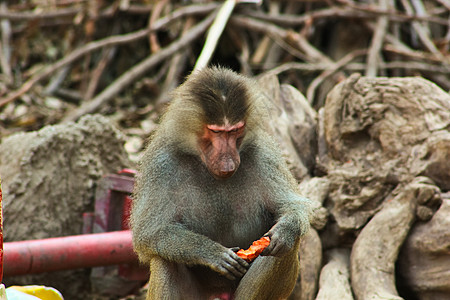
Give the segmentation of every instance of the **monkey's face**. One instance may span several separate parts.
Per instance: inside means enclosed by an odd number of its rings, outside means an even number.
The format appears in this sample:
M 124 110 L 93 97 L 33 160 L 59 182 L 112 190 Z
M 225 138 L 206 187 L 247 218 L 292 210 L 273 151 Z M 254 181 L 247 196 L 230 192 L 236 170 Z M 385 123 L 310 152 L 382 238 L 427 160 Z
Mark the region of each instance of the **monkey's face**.
M 210 173 L 217 179 L 223 179 L 231 177 L 237 170 L 240 164 L 239 148 L 245 133 L 245 121 L 241 121 L 232 125 L 227 122 L 223 125 L 214 125 L 212 124 L 204 126 L 203 134 L 199 140 L 200 156 Z

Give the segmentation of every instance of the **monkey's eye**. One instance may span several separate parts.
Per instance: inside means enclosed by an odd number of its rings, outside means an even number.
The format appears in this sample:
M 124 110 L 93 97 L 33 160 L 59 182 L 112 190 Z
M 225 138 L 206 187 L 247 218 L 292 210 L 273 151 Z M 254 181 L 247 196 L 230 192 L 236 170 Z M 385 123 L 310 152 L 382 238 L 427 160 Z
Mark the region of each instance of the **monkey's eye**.
M 211 132 L 216 133 L 220 133 L 220 131 L 218 130 L 209 129 Z

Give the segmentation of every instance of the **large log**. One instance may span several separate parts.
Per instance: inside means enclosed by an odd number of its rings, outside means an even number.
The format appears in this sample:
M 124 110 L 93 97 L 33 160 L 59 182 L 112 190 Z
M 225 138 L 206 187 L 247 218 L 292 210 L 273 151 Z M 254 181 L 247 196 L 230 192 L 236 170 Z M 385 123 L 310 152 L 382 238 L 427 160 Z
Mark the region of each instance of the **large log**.
M 330 178 L 330 200 L 328 208 L 336 221 L 337 230 L 342 232 L 359 230 L 380 208 L 387 195 L 400 183 L 410 182 L 415 176 L 429 176 L 442 190 L 447 190 L 450 180 L 450 131 L 450 95 L 434 84 L 422 78 L 369 78 L 354 74 L 348 79 L 337 85 L 328 95 L 320 127 L 322 131 L 319 142 L 320 164 Z M 431 217 L 429 211 L 425 211 L 423 217 Z
M 303 237 L 299 250 L 300 264 L 300 270 L 296 285 L 288 300 L 314 300 L 317 290 L 318 279 L 322 262 L 322 246 L 320 238 L 316 230 L 311 228 L 308 234 Z
M 381 211 L 377 213 L 363 229 L 356 240 L 353 246 L 351 256 L 351 275 L 352 287 L 358 300 L 371 299 L 399 300 L 404 298 L 399 297 L 395 283 L 395 265 L 399 251 L 411 227 L 415 220 L 417 208 L 419 204 L 429 203 L 431 206 L 436 199 L 435 195 L 439 194 L 439 190 L 425 177 L 419 177 L 405 186 L 400 186 L 393 192 L 393 196 L 388 199 L 383 205 Z
M 347 300 L 353 300 L 352 290 L 350 284 L 350 272 L 349 268 L 350 252 L 346 249 L 340 249 L 336 248 L 327 252 L 329 259 L 328 263 L 322 268 L 320 275 L 319 287 L 320 287 L 319 291 L 315 300 L 328 300 L 332 299 Z
M 280 85 L 277 77 L 273 75 L 267 75 L 259 78 L 258 83 L 262 89 L 262 96 L 266 98 L 267 107 L 267 111 L 270 116 L 270 122 L 269 126 L 272 130 L 272 133 L 279 143 L 283 155 L 287 162 L 291 172 L 297 180 L 308 178 L 312 175 L 317 149 L 316 127 L 317 125 L 317 114 L 302 94 L 298 90 L 291 86 L 286 84 Z
M 352 288 L 357 299 L 402 299 L 397 292 L 395 268 L 399 251 L 416 220 L 428 221 L 440 205 L 440 189 L 449 190 L 450 166 L 450 95 L 432 83 L 422 78 L 368 78 L 355 74 L 335 87 L 329 94 L 323 111 L 319 111 L 319 123 L 318 146 L 319 162 L 317 170 L 325 174 L 330 183 L 329 194 L 325 206 L 331 213 L 331 221 L 320 235 L 326 248 L 353 244 L 351 259 Z M 440 292 L 443 287 L 422 281 L 429 290 Z M 412 287 L 413 275 L 407 279 Z M 417 274 L 415 278 L 424 278 Z
M 414 226 L 403 247 L 399 256 L 399 273 L 404 282 L 403 286 L 418 299 L 422 300 L 445 299 L 450 299 L 450 198 L 450 194 L 447 194 L 441 206 L 430 221 L 418 223 Z

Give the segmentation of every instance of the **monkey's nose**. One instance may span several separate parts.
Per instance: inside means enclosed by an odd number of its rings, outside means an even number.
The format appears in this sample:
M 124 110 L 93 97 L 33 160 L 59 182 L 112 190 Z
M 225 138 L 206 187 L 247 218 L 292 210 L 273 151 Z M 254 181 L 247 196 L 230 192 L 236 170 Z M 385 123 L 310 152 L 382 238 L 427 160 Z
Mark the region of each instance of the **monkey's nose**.
M 222 162 L 220 169 L 221 178 L 222 177 L 227 178 L 234 174 L 234 173 L 236 170 L 236 165 L 232 159 L 227 159 L 226 161 Z

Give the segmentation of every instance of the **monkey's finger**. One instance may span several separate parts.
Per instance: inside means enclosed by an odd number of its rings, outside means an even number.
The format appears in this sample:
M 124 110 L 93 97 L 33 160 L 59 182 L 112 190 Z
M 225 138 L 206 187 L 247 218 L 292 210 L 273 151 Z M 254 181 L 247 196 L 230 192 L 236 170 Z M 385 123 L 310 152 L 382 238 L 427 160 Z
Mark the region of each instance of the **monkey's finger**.
M 229 249 L 233 251 L 229 252 L 228 251 L 229 257 L 229 261 L 232 265 L 236 265 L 237 267 L 242 269 L 242 266 L 245 270 L 246 271 L 250 266 L 250 264 L 236 254 L 233 250 L 233 248 Z
M 237 278 L 238 277 L 234 276 L 232 272 L 230 272 L 226 266 L 226 262 L 224 265 L 223 262 L 219 264 L 214 264 L 212 267 L 213 270 L 219 273 L 227 278 L 227 279 L 232 280 L 236 280 Z
M 237 280 L 235 279 L 240 278 L 234 275 L 229 270 L 225 268 L 222 268 L 220 273 L 228 279 L 231 280 Z
M 230 258 L 229 264 L 241 277 L 246 273 L 248 268 L 247 268 L 242 265 L 241 265 L 239 261 L 234 259 L 235 258 Z
M 240 278 L 246 273 L 247 269 L 240 265 L 240 263 L 236 259 L 240 259 L 235 253 L 230 250 L 228 250 L 228 251 L 224 253 L 221 260 L 219 265 L 221 269 L 226 270 L 224 271 L 230 273 L 239 278 Z
M 247 270 L 240 270 L 234 266 L 230 264 L 223 265 L 227 271 L 235 277 L 237 278 L 241 278 L 245 275 L 246 271 Z
M 268 246 L 262 251 L 260 255 L 265 256 L 272 255 L 272 253 L 275 243 L 274 241 L 271 241 L 269 245 L 270 246 Z
M 239 257 L 238 261 L 241 266 L 242 266 L 247 270 L 249 269 L 250 265 L 248 262 L 243 259 Z
M 250 264 L 246 261 L 240 257 L 236 254 L 235 253 L 232 257 L 234 260 L 238 262 L 241 266 L 245 268 L 246 271 L 250 266 Z
M 282 245 L 278 244 L 276 244 L 272 250 L 270 255 L 273 256 L 279 256 L 281 253 L 280 254 L 282 247 L 283 249 Z

